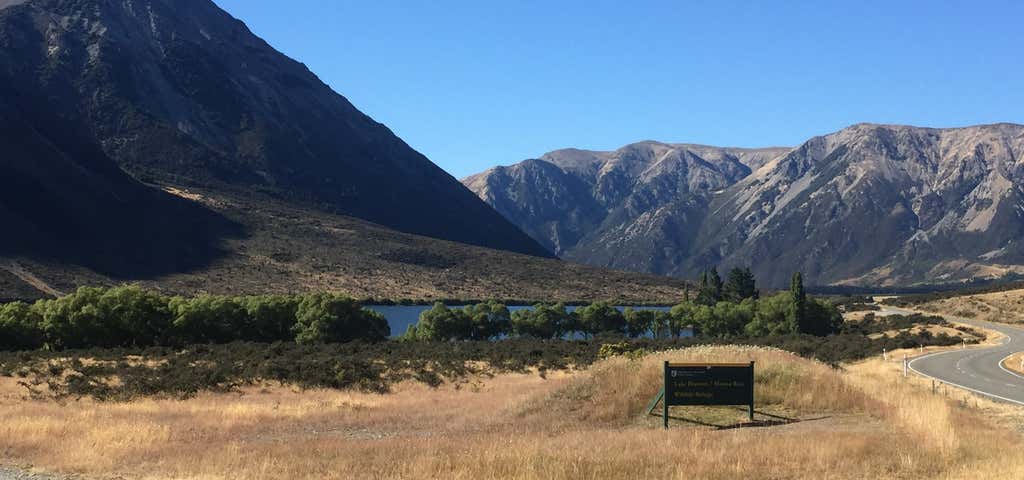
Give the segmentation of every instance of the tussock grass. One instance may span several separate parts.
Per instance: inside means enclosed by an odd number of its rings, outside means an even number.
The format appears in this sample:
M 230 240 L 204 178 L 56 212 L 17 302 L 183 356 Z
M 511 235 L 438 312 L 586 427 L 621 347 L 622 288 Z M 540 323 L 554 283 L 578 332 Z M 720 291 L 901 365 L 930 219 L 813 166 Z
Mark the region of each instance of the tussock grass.
M 5 456 L 59 471 L 137 478 L 250 478 L 452 478 L 456 479 L 677 478 L 725 479 L 744 478 L 847 479 L 882 478 L 1020 478 L 1024 468 L 1020 433 L 1009 427 L 1024 418 L 1021 410 L 977 399 L 931 394 L 927 381 L 899 376 L 899 363 L 871 359 L 840 370 L 775 349 L 756 347 L 702 346 L 647 355 L 636 360 L 614 358 L 600 361 L 584 372 L 510 373 L 432 388 L 413 381 L 398 383 L 388 395 L 338 390 L 301 390 L 272 385 L 243 387 L 236 393 L 200 393 L 188 400 L 141 398 L 119 404 L 85 399 L 64 403 L 25 399 L 13 379 L 0 377 L 0 450 Z M 803 421 L 774 427 L 721 429 L 688 426 L 680 421 L 667 431 L 645 421 L 642 410 L 659 385 L 662 360 L 684 361 L 757 361 L 758 410 L 777 409 Z
M 557 413 L 552 421 L 562 419 L 567 421 L 622 425 L 641 422 L 639 414 L 661 387 L 664 361 L 689 362 L 755 362 L 755 409 L 771 413 L 812 412 L 863 412 L 870 400 L 842 379 L 841 373 L 820 362 L 801 358 L 791 353 L 770 347 L 702 345 L 654 353 L 635 360 L 622 355 L 599 362 L 563 387 L 540 399 L 533 399 L 524 406 L 521 412 L 523 416 L 549 411 Z M 679 409 L 692 414 L 693 408 L 672 407 L 673 412 Z M 697 412 L 709 410 L 701 407 Z

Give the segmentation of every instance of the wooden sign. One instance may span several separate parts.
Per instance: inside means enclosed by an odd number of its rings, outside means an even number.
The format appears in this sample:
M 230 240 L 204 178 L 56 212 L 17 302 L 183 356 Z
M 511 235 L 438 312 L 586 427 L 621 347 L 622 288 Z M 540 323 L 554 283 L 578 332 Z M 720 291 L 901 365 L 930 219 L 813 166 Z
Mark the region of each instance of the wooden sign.
M 664 386 L 661 393 L 652 402 L 647 411 L 652 411 L 658 400 L 663 398 L 663 422 L 666 429 L 668 426 L 668 412 L 670 405 L 748 405 L 748 415 L 752 422 L 754 411 L 754 362 L 744 363 L 674 363 L 666 361 L 664 365 Z

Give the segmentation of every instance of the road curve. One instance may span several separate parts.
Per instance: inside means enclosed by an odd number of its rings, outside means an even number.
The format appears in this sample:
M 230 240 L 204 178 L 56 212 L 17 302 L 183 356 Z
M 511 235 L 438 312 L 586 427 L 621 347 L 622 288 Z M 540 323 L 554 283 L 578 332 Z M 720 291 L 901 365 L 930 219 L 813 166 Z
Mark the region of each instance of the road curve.
M 1024 350 L 1024 329 L 1007 325 L 955 317 L 947 317 L 953 321 L 971 326 L 997 331 L 1006 336 L 1002 343 L 994 346 L 939 352 L 921 356 L 910 361 L 909 366 L 915 373 L 1001 401 L 1024 405 L 1024 377 L 1006 370 L 1000 362 L 1009 355 Z M 902 314 L 911 314 L 915 312 L 886 306 L 883 311 Z

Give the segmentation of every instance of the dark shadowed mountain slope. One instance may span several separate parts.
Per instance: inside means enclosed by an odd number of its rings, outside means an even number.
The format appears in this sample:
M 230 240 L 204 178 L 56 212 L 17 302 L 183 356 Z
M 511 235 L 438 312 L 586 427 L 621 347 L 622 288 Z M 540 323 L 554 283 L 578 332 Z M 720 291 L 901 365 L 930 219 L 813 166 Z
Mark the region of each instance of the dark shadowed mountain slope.
M 590 264 L 691 277 L 707 266 L 752 265 L 759 278 L 772 286 L 784 286 L 791 272 L 801 269 L 811 283 L 877 285 L 950 282 L 1024 271 L 1024 159 L 1024 126 L 1007 124 L 948 129 L 859 124 L 827 136 L 817 137 L 794 149 L 741 150 L 643 143 L 612 152 L 559 151 L 509 167 L 500 167 L 463 180 L 466 185 L 541 242 L 555 249 L 561 256 Z M 577 226 L 570 237 L 549 225 Z
M 51 114 L 55 109 L 40 108 L 48 99 L 40 97 L 31 98 L 0 88 L 0 222 L 0 257 L 31 257 L 83 266 L 113 277 L 158 275 L 203 267 L 222 254 L 218 244 L 224 237 L 238 235 L 240 227 L 204 207 L 141 184 L 127 175 L 66 118 Z
M 41 103 L 21 105 L 28 110 L 53 109 L 53 114 L 99 146 L 100 152 L 135 177 L 148 182 L 222 189 L 257 189 L 277 198 L 305 203 L 324 211 L 346 214 L 400 230 L 467 243 L 537 255 L 550 254 L 486 205 L 458 182 L 325 85 L 303 65 L 278 52 L 209 0 L 7 0 L 0 4 L 0 83 L 10 94 Z M 52 136 L 51 127 L 39 126 L 42 137 Z M 9 163 L 29 162 L 29 158 L 9 158 Z

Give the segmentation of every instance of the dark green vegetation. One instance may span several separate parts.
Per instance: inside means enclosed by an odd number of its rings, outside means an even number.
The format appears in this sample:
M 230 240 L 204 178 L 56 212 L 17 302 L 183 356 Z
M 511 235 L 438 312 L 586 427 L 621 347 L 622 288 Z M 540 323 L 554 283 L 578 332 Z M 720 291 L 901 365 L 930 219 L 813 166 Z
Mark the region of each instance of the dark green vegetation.
M 711 305 L 684 300 L 668 312 L 618 308 L 600 301 L 571 311 L 562 304 L 536 304 L 534 309 L 512 312 L 494 300 L 454 309 L 438 303 L 398 340 L 386 340 L 390 330 L 384 318 L 350 298 L 327 294 L 297 295 L 168 297 L 136 286 L 80 289 L 70 296 L 28 304 L 17 302 L 0 305 L 0 349 L 23 350 L 0 353 L 0 375 L 16 376 L 31 395 L 61 398 L 87 396 L 110 401 L 150 395 L 187 397 L 203 390 L 228 390 L 273 381 L 305 388 L 351 388 L 385 393 L 394 382 L 413 379 L 432 385 L 503 372 L 545 371 L 584 367 L 607 355 L 636 356 L 646 352 L 704 344 L 741 344 L 773 346 L 834 364 L 879 353 L 884 349 L 957 344 L 961 340 L 944 334 L 910 333 L 910 326 L 946 324 L 940 317 L 866 317 L 863 321 L 844 324 L 835 305 L 804 295 L 800 276 L 795 274 L 791 291 L 760 298 L 746 274 L 729 275 L 743 281 L 718 283 L 710 270 L 697 297 L 712 300 L 730 290 L 738 301 L 718 300 Z M 681 331 L 691 326 L 698 337 L 680 338 Z M 575 334 L 584 339 L 568 340 L 563 337 Z M 896 335 L 872 335 L 896 330 Z
M 297 344 L 292 342 L 266 343 L 240 342 L 179 348 L 155 347 L 143 349 L 99 349 L 62 351 L 0 352 L 0 375 L 17 377 L 30 394 L 41 397 L 72 398 L 88 396 L 103 400 L 126 400 L 140 396 L 188 397 L 200 391 L 227 391 L 241 386 L 275 382 L 306 388 L 349 388 L 386 393 L 395 382 L 412 379 L 436 386 L 445 381 L 462 382 L 474 375 L 490 375 L 507 372 L 551 371 L 585 367 L 608 355 L 631 355 L 703 344 L 741 344 L 777 347 L 832 364 L 855 360 L 897 348 L 959 344 L 958 338 L 907 334 L 871 339 L 863 334 L 846 332 L 825 337 L 803 334 L 721 338 L 630 338 L 602 336 L 587 340 L 544 340 L 532 338 L 514 338 L 503 341 L 421 342 L 365 342 Z
M 692 327 L 696 335 L 708 337 L 757 336 L 801 333 L 822 336 L 836 333 L 843 322 L 838 310 L 828 302 L 808 298 L 803 291 L 800 274 L 794 275 L 793 290 L 760 299 L 752 276 L 746 269 L 733 269 L 728 283 L 723 283 L 712 268 L 702 275 L 698 294 L 694 301 L 684 300 L 668 312 L 628 309 L 620 311 L 608 302 L 597 302 L 569 311 L 564 304 L 536 304 L 532 310 L 521 310 L 511 313 L 502 305 L 490 302 L 453 310 L 440 303 L 422 314 L 417 325 L 411 326 L 402 338 L 406 340 L 446 341 L 451 340 L 482 340 L 511 335 L 550 339 L 573 335 L 588 337 L 605 334 L 623 335 L 631 337 L 650 336 L 656 338 L 678 337 L 685 328 Z
M 82 287 L 72 294 L 56 299 L 40 300 L 32 304 L 18 302 L 0 305 L 0 349 L 36 349 L 59 350 L 96 347 L 103 348 L 163 346 L 225 343 L 235 341 L 269 342 L 290 341 L 301 343 L 346 342 L 356 340 L 383 340 L 391 334 L 388 324 L 380 314 L 362 308 L 358 301 L 346 297 L 328 294 L 231 297 L 206 295 L 190 298 L 165 296 L 134 286 L 110 288 Z

